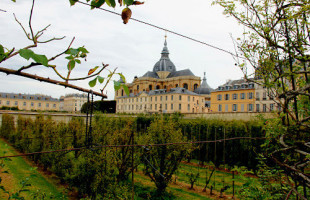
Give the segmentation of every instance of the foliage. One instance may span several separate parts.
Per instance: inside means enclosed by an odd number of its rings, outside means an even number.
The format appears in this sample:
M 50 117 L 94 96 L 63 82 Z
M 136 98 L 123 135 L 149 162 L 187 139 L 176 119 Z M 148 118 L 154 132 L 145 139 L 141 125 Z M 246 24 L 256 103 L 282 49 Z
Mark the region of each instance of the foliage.
M 166 188 L 171 180 L 172 176 L 177 169 L 180 163 L 185 157 L 189 153 L 192 151 L 191 144 L 185 144 L 183 145 L 166 145 L 155 147 L 144 147 L 143 163 L 147 166 L 146 170 L 148 175 L 155 184 L 156 185 L 158 194 L 160 195 L 164 193 Z M 143 139 L 144 143 L 149 144 L 158 144 L 175 143 L 186 142 L 187 138 L 183 136 L 181 130 L 177 128 L 175 123 L 171 120 L 165 120 L 161 118 L 149 124 L 150 126 L 147 131 L 146 135 Z
M 115 113 L 116 109 L 116 102 L 115 100 L 111 100 L 109 101 L 94 101 L 93 104 L 93 111 L 95 112 L 97 111 L 103 113 Z M 82 113 L 87 113 L 87 109 L 89 109 L 90 103 L 87 102 L 82 105 L 81 110 Z M 91 111 L 89 110 L 88 110 L 89 113 Z
M 217 143 L 216 157 L 213 144 L 189 144 L 162 146 L 150 146 L 146 144 L 156 144 L 203 140 L 213 140 L 215 135 L 217 139 L 223 139 L 224 130 L 227 137 L 244 136 L 262 136 L 261 126 L 257 121 L 253 122 L 212 120 L 200 119 L 190 120 L 168 115 L 154 115 L 150 116 L 140 115 L 136 118 L 120 117 L 108 117 L 104 115 L 94 115 L 92 122 L 92 134 L 93 142 L 91 148 L 78 151 L 67 151 L 29 156 L 45 170 L 50 170 L 58 176 L 62 183 L 68 184 L 71 191 L 75 187 L 79 192 L 79 197 L 98 198 L 107 198 L 120 195 L 118 185 L 123 185 L 126 192 L 127 183 L 130 179 L 130 172 L 143 162 L 146 167 L 146 173 L 162 182 L 159 173 L 163 174 L 166 182 L 162 185 L 167 186 L 173 174 L 179 167 L 179 162 L 185 158 L 197 159 L 201 162 L 214 162 L 214 157 L 218 166 L 223 165 L 223 143 Z M 85 148 L 85 123 L 83 118 L 73 118 L 67 123 L 56 123 L 47 117 L 39 116 L 34 120 L 19 116 L 16 121 L 8 114 L 3 114 L 2 123 L 0 130 L 1 136 L 10 141 L 20 152 L 30 152 L 77 148 Z M 236 140 L 225 143 L 226 150 L 231 151 L 233 155 L 226 153 L 226 165 L 231 166 L 236 165 L 249 164 L 252 169 L 256 169 L 255 153 L 252 148 L 260 145 L 259 141 L 252 142 Z M 134 147 L 134 155 L 132 164 L 132 147 L 128 147 L 131 143 L 144 145 L 144 148 Z M 125 145 L 117 148 L 97 148 L 98 145 Z M 164 195 L 163 191 L 152 192 L 152 198 Z M 188 181 L 188 176 L 183 175 L 182 179 Z M 258 153 L 261 149 L 255 148 Z M 196 175 L 197 171 L 192 173 Z
M 283 198 L 285 193 L 287 199 L 291 197 L 309 199 L 307 192 L 310 186 L 310 176 L 304 171 L 309 168 L 310 160 L 309 134 L 310 126 L 309 122 L 310 94 L 309 69 L 310 57 L 309 52 L 310 44 L 309 23 L 310 9 L 308 0 L 265 0 L 257 1 L 251 0 L 247 1 L 241 0 L 226 1 L 222 0 L 216 0 L 215 2 L 224 8 L 224 14 L 234 17 L 238 22 L 246 28 L 244 32 L 244 39 L 237 38 L 237 42 L 238 55 L 242 57 L 242 61 L 236 58 L 236 62 L 244 73 L 246 78 L 257 83 L 266 88 L 268 94 L 281 108 L 277 119 L 265 120 L 265 126 L 266 138 L 262 155 L 263 159 L 265 171 L 274 172 L 265 176 L 271 180 L 263 181 L 263 187 L 275 197 Z M 286 182 L 278 179 L 274 180 L 272 174 L 280 171 L 280 175 L 286 177 Z M 255 70 L 255 79 L 249 79 L 248 73 L 250 67 Z M 281 186 L 277 188 L 273 187 L 269 187 L 271 181 L 275 182 Z M 285 191 L 281 190 L 285 187 Z

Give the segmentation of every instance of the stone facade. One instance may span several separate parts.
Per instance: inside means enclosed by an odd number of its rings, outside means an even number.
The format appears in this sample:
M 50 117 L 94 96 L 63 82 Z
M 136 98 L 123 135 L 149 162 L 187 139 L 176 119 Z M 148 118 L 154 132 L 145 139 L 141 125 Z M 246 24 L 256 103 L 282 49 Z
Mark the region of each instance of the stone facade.
M 135 77 L 132 83 L 126 83 L 130 93 L 127 97 L 123 88 L 115 92 L 115 99 L 117 103 L 116 110 L 117 113 L 152 113 L 156 112 L 171 113 L 175 112 L 186 113 L 204 113 L 209 111 L 210 101 L 210 92 L 212 89 L 207 85 L 205 76 L 202 84 L 200 77 L 196 76 L 188 69 L 177 71 L 175 66 L 170 59 L 166 41 L 165 39 L 164 47 L 162 51 L 160 60 L 154 65 L 153 70 L 146 72 L 142 77 Z M 123 79 L 118 81 L 123 82 Z
M 252 82 L 246 81 L 244 78 L 239 80 L 229 80 L 224 84 L 220 86 L 215 90 L 211 92 L 211 111 L 214 112 L 270 112 L 280 108 L 273 98 L 271 94 L 264 88 L 258 84 Z
M 0 93 L 0 107 L 4 106 L 11 107 L 18 107 L 19 110 L 40 110 L 59 111 L 60 109 L 59 107 L 60 103 L 59 99 L 53 98 L 50 96 L 43 95 L 39 94 L 34 95 L 28 94 L 24 94 L 18 93 L 20 94 L 14 93 Z

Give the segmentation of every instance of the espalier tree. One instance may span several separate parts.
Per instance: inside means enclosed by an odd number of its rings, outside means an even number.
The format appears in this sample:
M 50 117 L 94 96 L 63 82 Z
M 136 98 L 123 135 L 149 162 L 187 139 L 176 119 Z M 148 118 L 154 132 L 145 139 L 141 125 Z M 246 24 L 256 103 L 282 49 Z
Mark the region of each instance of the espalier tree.
M 243 38 L 239 38 L 235 41 L 236 49 L 240 59 L 236 59 L 237 64 L 244 73 L 246 78 L 259 84 L 266 88 L 269 96 L 273 98 L 275 102 L 280 108 L 277 112 L 277 118 L 265 121 L 265 126 L 266 140 L 263 146 L 265 151 L 260 155 L 261 159 L 261 167 L 263 186 L 262 192 L 268 190 L 273 195 L 269 198 L 280 199 L 288 199 L 294 196 L 298 199 L 305 199 L 309 198 L 310 177 L 309 175 L 310 151 L 310 126 L 309 122 L 310 118 L 310 93 L 309 71 L 310 57 L 309 53 L 310 47 L 310 26 L 309 22 L 310 6 L 310 1 L 306 0 L 235 0 L 229 1 L 221 0 L 217 0 L 212 3 L 223 6 L 225 15 L 234 17 L 245 29 Z M 254 68 L 255 74 L 255 79 L 250 79 L 249 68 Z M 279 176 L 276 179 L 274 175 L 276 171 Z
M 81 77 L 72 77 L 71 75 L 73 70 L 77 68 L 85 62 L 87 62 L 87 57 L 89 53 L 85 46 L 77 47 L 72 47 L 75 38 L 74 37 L 68 47 L 51 57 L 36 53 L 36 47 L 43 44 L 50 43 L 54 41 L 63 39 L 66 37 L 55 37 L 47 39 L 42 39 L 42 37 L 50 26 L 48 25 L 35 33 L 32 23 L 33 14 L 35 6 L 35 0 L 32 0 L 32 6 L 30 11 L 28 27 L 24 26 L 14 14 L 16 24 L 20 26 L 25 35 L 26 39 L 30 41 L 29 45 L 19 49 L 14 47 L 5 47 L 0 42 L 0 63 L 3 63 L 15 57 L 21 57 L 27 60 L 23 66 L 17 66 L 14 68 L 4 67 L 0 67 L 0 72 L 11 74 L 49 83 L 60 85 L 85 92 L 90 92 L 90 90 L 71 84 L 73 82 L 88 79 L 90 87 L 94 87 L 97 83 L 104 85 L 98 92 L 94 91 L 93 94 L 106 98 L 103 92 L 110 81 L 113 75 L 118 74 L 125 83 L 125 77 L 121 73 L 117 73 L 115 68 L 113 71 L 106 68 L 110 65 L 104 63 L 100 66 L 94 66 L 90 68 L 88 72 L 85 72 L 85 76 Z M 88 3 L 91 5 L 91 9 L 99 8 L 103 6 L 114 7 L 116 6 L 116 0 L 88 0 L 84 1 L 73 0 L 69 0 L 71 7 L 77 3 Z M 132 12 L 128 6 L 144 4 L 138 1 L 128 0 L 118 0 L 119 6 L 125 7 L 122 12 L 122 21 L 126 24 L 130 18 Z M 43 77 L 38 75 L 24 72 L 28 69 L 35 67 L 36 66 L 47 68 L 51 70 L 58 77 L 57 81 L 48 77 Z M 52 62 L 60 57 L 64 55 L 67 62 L 67 66 L 57 66 Z M 114 80 L 114 86 L 115 90 L 123 88 L 126 94 L 130 94 L 125 84 Z M 100 76 L 103 70 L 108 70 L 109 74 L 105 77 Z M 66 73 L 62 75 L 63 68 L 66 68 Z M 2 9 L 0 12 L 4 12 Z M 40 70 L 38 67 L 38 73 Z M 16 0 L 11 1 L 16 2 Z

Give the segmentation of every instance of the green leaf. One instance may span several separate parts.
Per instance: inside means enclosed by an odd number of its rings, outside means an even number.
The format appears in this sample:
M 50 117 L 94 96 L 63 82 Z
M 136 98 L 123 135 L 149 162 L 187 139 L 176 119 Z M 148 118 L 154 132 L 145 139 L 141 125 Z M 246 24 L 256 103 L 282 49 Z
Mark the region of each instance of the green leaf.
M 120 82 L 119 81 L 115 81 L 114 79 L 114 87 L 115 91 L 119 90 L 121 85 L 120 86 Z
M 116 5 L 115 0 L 106 0 L 107 5 L 114 8 Z
M 91 9 L 98 8 L 102 6 L 105 2 L 105 0 L 92 0 L 91 3 Z
M 70 54 L 76 56 L 78 54 L 79 50 L 77 49 L 72 48 L 68 49 L 65 53 L 66 54 Z
M 4 53 L 4 48 L 1 44 L 0 47 L 0 63 L 6 56 Z
M 68 70 L 73 70 L 75 66 L 75 61 L 74 60 L 70 60 L 68 63 L 67 68 L 68 66 Z
M 79 59 L 75 59 L 75 62 L 79 64 L 81 64 L 81 61 Z
M 100 76 L 97 76 L 99 82 L 101 85 L 104 81 L 104 78 Z
M 89 53 L 86 48 L 82 47 L 79 47 L 78 50 L 83 53 Z
M 89 85 L 90 87 L 94 87 L 96 85 L 97 77 L 96 78 L 90 81 L 89 80 Z
M 34 52 L 32 50 L 28 49 L 20 49 L 19 53 L 21 57 L 26 58 L 24 59 L 28 60 L 33 56 Z
M 32 57 L 32 59 L 36 62 L 41 64 L 45 66 L 48 66 L 48 60 L 46 56 L 45 55 L 41 55 L 37 54 L 34 53 Z
M 128 87 L 124 84 L 122 84 L 122 86 L 127 96 L 129 96 L 130 92 L 129 94 L 129 90 Z
M 76 0 L 69 0 L 71 6 L 76 5 L 74 4 L 78 1 Z
M 122 73 L 118 73 L 121 79 L 126 83 L 126 79 L 124 75 Z
M 134 0 L 124 0 L 124 3 L 129 6 L 130 5 L 132 5 Z
M 26 59 L 27 60 L 29 60 L 31 58 L 36 62 L 41 64 L 45 66 L 48 66 L 48 60 L 46 56 L 45 55 L 35 54 L 32 50 L 28 49 L 21 49 L 19 52 L 20 56 Z
M 75 58 L 71 55 L 66 57 L 65 58 L 69 60 L 71 60 Z

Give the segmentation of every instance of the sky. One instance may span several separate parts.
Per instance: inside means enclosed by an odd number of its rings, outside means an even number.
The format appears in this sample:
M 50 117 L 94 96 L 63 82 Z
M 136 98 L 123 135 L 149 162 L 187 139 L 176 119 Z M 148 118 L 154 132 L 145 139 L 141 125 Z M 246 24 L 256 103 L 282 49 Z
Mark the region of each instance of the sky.
M 42 40 L 58 37 L 67 36 L 63 40 L 42 44 L 32 50 L 36 53 L 51 57 L 63 51 L 67 48 L 73 37 L 75 37 L 72 47 L 85 46 L 90 53 L 88 56 L 87 61 L 76 67 L 71 77 L 85 76 L 89 69 L 102 63 L 109 64 L 108 69 L 123 73 L 127 81 L 132 83 L 134 76 L 142 76 L 148 71 L 152 71 L 155 64 L 160 58 L 164 42 L 165 31 L 154 28 L 131 20 L 125 25 L 120 17 L 101 10 L 92 10 L 87 6 L 80 4 L 71 7 L 68 0 L 36 0 L 32 20 L 32 26 L 35 32 L 42 29 L 49 24 L 52 24 L 44 33 Z M 211 5 L 212 1 L 202 0 L 189 1 L 181 0 L 145 0 L 143 5 L 130 7 L 132 11 L 132 17 L 196 39 L 234 53 L 234 47 L 230 34 L 234 38 L 241 37 L 243 30 L 233 18 L 229 18 L 223 15 L 223 8 L 217 5 Z M 242 77 L 242 73 L 239 68 L 235 66 L 235 62 L 231 55 L 205 45 L 172 34 L 167 32 L 167 42 L 171 60 L 175 65 L 177 70 L 189 69 L 197 76 L 203 77 L 205 71 L 208 84 L 213 88 L 225 83 L 228 79 L 238 79 Z M 28 32 L 28 23 L 32 0 L 19 0 L 15 3 L 8 0 L 0 0 L 0 9 L 7 11 L 0 13 L 0 44 L 9 49 L 21 49 L 31 44 L 14 18 L 13 12 Z M 49 95 L 55 98 L 71 93 L 82 93 L 74 90 L 13 75 L 7 75 L 0 72 L 0 92 L 6 92 Z M 16 69 L 26 65 L 30 62 L 20 57 L 16 56 L 0 64 L 0 67 Z M 24 71 L 46 77 L 57 79 L 53 71 L 43 66 L 37 66 Z M 62 56 L 49 64 L 55 64 L 62 74 L 67 74 L 66 60 Z M 113 85 L 111 81 L 105 92 L 109 99 L 114 99 L 114 90 Z M 89 89 L 88 81 L 71 82 L 70 83 Z M 111 8 L 105 5 L 102 7 L 120 14 L 122 7 Z M 97 85 L 93 90 L 99 90 L 103 85 Z M 119 76 L 115 76 L 113 80 L 119 80 Z M 108 75 L 106 71 L 103 75 Z

